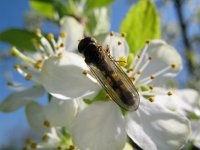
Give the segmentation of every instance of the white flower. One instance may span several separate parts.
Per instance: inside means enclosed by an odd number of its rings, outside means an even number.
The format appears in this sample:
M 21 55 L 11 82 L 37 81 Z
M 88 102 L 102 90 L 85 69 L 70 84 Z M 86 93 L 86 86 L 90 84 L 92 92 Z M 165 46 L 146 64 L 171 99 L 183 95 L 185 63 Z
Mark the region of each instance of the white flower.
M 122 149 L 126 143 L 127 135 L 137 144 L 143 149 L 154 150 L 169 150 L 167 149 L 175 150 L 181 148 L 188 138 L 190 131 L 190 126 L 188 120 L 184 117 L 165 108 L 159 105 L 152 103 L 154 101 L 154 97 L 158 94 L 171 96 L 171 91 L 161 90 L 156 87 L 162 85 L 164 88 L 164 83 L 170 78 L 176 75 L 177 72 L 182 68 L 181 63 L 181 58 L 174 48 L 170 46 L 163 41 L 159 40 L 154 40 L 149 43 L 147 43 L 145 47 L 126 71 L 128 75 L 132 80 L 139 92 L 141 101 L 139 108 L 136 112 L 128 112 L 128 114 L 123 115 L 119 107 L 114 102 L 102 101 L 94 102 L 80 112 L 74 123 L 72 133 L 73 143 L 81 149 L 90 150 L 100 150 L 98 149 L 111 150 Z M 111 54 L 124 53 L 120 51 L 127 50 L 127 46 L 125 40 L 118 35 L 109 34 L 111 35 L 105 39 L 109 39 L 108 44 L 111 51 Z M 112 52 L 112 51 L 116 50 L 118 52 Z
M 53 35 L 49 34 L 46 39 L 38 28 L 36 31 L 36 34 L 40 40 L 38 44 L 36 40 L 33 40 L 33 43 L 38 52 L 34 53 L 24 53 L 20 52 L 17 48 L 13 47 L 11 53 L 22 60 L 22 65 L 17 64 L 16 63 L 14 67 L 18 73 L 22 75 L 26 80 L 34 80 L 36 85 L 26 90 L 22 90 L 12 94 L 6 98 L 0 106 L 0 110 L 6 112 L 13 111 L 22 106 L 35 99 L 41 97 L 44 92 L 43 87 L 50 93 L 60 99 L 67 99 L 81 97 L 95 93 L 95 85 L 97 90 L 99 88 L 96 84 L 92 82 L 87 78 L 82 75 L 82 70 L 88 70 L 88 68 L 84 62 L 83 58 L 69 51 L 75 51 L 77 48 L 78 41 L 83 35 L 83 26 L 71 17 L 67 17 L 63 19 L 64 23 L 62 29 L 62 31 L 66 30 L 68 33 L 61 32 L 56 42 Z M 76 28 L 76 33 L 72 32 L 72 28 Z M 16 83 L 12 83 L 12 87 L 17 87 Z

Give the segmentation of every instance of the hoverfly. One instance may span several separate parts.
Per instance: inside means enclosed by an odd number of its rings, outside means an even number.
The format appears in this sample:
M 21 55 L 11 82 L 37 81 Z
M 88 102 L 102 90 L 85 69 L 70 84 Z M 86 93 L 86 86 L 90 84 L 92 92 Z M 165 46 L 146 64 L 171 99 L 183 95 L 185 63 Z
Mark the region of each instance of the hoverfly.
M 115 61 L 112 60 L 102 47 L 103 46 L 98 46 L 96 41 L 94 38 L 90 37 L 85 37 L 85 38 L 81 40 L 78 46 L 78 51 L 84 55 L 86 64 L 88 65 L 92 73 L 93 73 L 97 80 L 101 85 L 107 93 L 119 106 L 128 111 L 131 111 L 136 110 L 139 106 L 140 100 L 139 95 L 135 87 L 132 82 L 123 70 L 118 65 Z

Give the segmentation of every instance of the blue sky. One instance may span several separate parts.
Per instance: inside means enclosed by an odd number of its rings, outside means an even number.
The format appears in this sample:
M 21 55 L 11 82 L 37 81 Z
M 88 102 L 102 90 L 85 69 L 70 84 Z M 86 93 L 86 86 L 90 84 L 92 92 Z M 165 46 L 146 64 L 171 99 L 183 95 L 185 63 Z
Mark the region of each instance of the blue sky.
M 14 1 L 16 0 L 3 0 L 5 1 L 1 1 L 0 10 L 0 32 L 4 30 L 12 27 L 23 28 L 24 26 L 23 20 L 24 18 L 24 13 L 29 11 L 28 1 L 26 0 Z M 20 136 L 20 135 L 22 131 L 27 129 L 28 127 L 27 121 L 26 121 L 24 109 L 21 109 L 15 112 L 6 114 L 1 112 L 0 113 L 0 146 L 6 143 L 7 140 L 14 135 L 16 135 Z M 120 23 L 123 19 L 125 17 L 126 13 L 130 7 L 124 0 L 119 0 L 113 4 L 112 9 L 111 24 L 112 22 L 111 30 L 115 31 L 119 31 L 118 30 Z M 7 88 L 6 83 L 7 83 L 4 77 L 5 69 L 13 70 L 12 71 L 13 75 L 14 73 L 14 78 L 18 80 L 19 81 L 23 81 L 23 79 L 17 74 L 15 72 L 12 68 L 14 67 L 12 67 L 14 63 L 12 59 L 7 59 L 5 60 L 0 62 L 0 72 L 1 70 L 0 79 L 0 90 L 1 92 L 0 97 L 0 101 L 2 101 L 8 94 L 12 92 L 12 91 Z M 167 10 L 167 12 L 164 19 L 168 20 L 168 19 L 172 20 L 175 18 L 173 14 L 173 10 L 172 8 Z M 2 43 L 0 43 L 0 50 L 5 50 L 9 48 L 9 46 Z

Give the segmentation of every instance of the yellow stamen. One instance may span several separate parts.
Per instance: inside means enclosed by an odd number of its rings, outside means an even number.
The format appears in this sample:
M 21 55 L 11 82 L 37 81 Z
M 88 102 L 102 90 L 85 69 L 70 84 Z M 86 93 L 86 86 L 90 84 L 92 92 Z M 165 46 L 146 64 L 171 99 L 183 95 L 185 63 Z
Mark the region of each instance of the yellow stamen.
M 51 33 L 50 32 L 47 36 L 48 39 L 50 40 L 54 39 L 54 35 Z
M 166 94 L 169 96 L 173 95 L 174 94 L 170 91 Z
M 150 97 L 148 99 L 150 102 L 154 102 L 155 101 L 154 97 Z
M 82 74 L 85 75 L 89 74 L 88 73 L 88 71 L 87 70 L 83 70 Z
M 47 134 L 43 135 L 42 140 L 42 141 L 47 142 L 49 139 L 49 137 Z
M 42 66 L 42 60 L 38 60 L 34 65 L 34 66 L 36 69 L 40 69 Z
M 37 143 L 33 142 L 33 144 L 32 142 L 30 146 L 32 149 L 36 149 L 37 147 Z
M 43 125 L 48 128 L 52 127 L 51 126 L 50 122 L 46 120 L 43 122 Z
M 61 38 L 65 38 L 67 34 L 65 33 L 67 32 L 61 32 L 60 35 Z
M 110 36 L 114 36 L 114 32 L 110 32 Z
M 117 44 L 120 45 L 123 43 L 120 41 L 119 40 Z
M 150 75 L 150 79 L 153 80 L 156 78 L 152 75 L 151 77 Z
M 127 34 L 123 32 L 122 34 L 121 32 L 121 37 L 126 37 L 127 35 Z
M 35 28 L 35 34 L 40 37 L 42 36 L 41 31 L 38 27 L 36 30 Z
M 127 64 L 127 59 L 124 57 L 120 57 L 118 61 L 119 65 L 122 66 L 126 66 Z
M 133 76 L 128 77 L 133 81 L 135 81 L 135 77 Z
M 171 66 L 174 70 L 176 68 L 176 64 L 171 64 Z
M 31 74 L 27 74 L 25 77 L 26 80 L 31 80 L 32 76 Z

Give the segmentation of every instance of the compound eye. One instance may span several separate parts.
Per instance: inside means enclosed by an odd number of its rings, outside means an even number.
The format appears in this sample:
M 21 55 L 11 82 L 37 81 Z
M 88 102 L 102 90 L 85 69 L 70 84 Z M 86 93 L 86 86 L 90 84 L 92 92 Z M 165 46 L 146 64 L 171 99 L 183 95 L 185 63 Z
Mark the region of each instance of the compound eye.
M 90 44 L 92 43 L 96 43 L 96 40 L 94 38 L 90 37 L 86 37 L 80 41 L 78 47 L 78 51 L 81 53 L 83 53 L 84 49 Z

